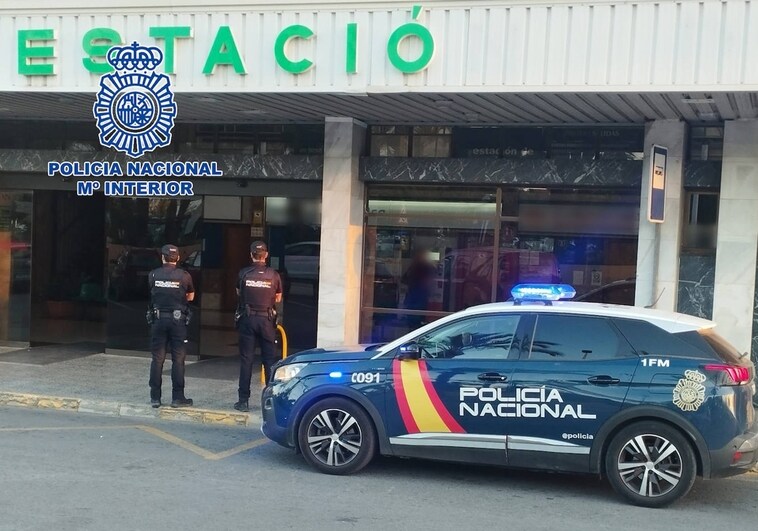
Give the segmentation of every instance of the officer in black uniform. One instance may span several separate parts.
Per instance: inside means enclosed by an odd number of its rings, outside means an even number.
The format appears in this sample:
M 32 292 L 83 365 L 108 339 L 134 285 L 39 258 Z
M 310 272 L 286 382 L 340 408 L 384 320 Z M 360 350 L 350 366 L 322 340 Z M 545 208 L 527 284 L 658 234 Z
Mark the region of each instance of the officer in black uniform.
M 194 288 L 191 276 L 185 270 L 178 268 L 179 250 L 175 245 L 164 245 L 161 249 L 163 266 L 151 271 L 148 279 L 151 295 L 151 305 L 148 311 L 148 321 L 151 325 L 151 343 L 152 359 L 149 382 L 152 407 L 157 408 L 161 406 L 162 371 L 168 343 L 171 351 L 172 363 L 172 407 L 185 407 L 193 405 L 193 401 L 185 397 L 184 391 L 185 383 L 185 367 L 187 328 L 190 314 L 188 303 L 194 299 Z
M 240 400 L 233 405 L 236 410 L 249 411 L 250 386 L 252 375 L 253 355 L 257 339 L 260 343 L 262 363 L 264 367 L 266 383 L 270 382 L 272 365 L 278 360 L 275 352 L 276 316 L 275 305 L 282 302 L 282 285 L 280 277 L 276 270 L 266 266 L 268 252 L 266 244 L 262 241 L 254 241 L 250 247 L 252 265 L 241 270 L 238 277 L 237 293 L 239 297 L 237 316 L 237 325 L 239 332 L 239 348 L 241 361 L 238 396 Z

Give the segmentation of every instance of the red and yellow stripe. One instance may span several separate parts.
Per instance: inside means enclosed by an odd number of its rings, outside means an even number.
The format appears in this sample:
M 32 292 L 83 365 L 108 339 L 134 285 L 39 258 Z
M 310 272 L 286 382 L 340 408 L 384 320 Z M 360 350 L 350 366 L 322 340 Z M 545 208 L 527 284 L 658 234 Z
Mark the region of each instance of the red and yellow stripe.
M 466 433 L 443 404 L 433 385 L 429 376 L 425 360 L 394 360 L 393 365 L 394 385 L 396 397 L 402 419 L 408 433 L 435 432 L 458 433 Z

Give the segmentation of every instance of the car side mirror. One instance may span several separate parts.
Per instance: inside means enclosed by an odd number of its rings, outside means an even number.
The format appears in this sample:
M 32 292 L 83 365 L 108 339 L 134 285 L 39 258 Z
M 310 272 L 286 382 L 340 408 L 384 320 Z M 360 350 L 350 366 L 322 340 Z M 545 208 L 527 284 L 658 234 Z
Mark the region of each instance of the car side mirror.
M 397 356 L 397 359 L 402 360 L 413 360 L 420 359 L 421 355 L 421 351 L 419 345 L 415 342 L 411 342 L 400 346 Z

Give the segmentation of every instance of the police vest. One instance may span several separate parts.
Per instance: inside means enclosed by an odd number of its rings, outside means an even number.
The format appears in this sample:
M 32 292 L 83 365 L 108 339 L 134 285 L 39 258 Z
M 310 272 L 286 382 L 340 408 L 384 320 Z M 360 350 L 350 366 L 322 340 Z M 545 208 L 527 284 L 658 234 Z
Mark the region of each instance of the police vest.
M 166 311 L 181 310 L 186 310 L 187 306 L 186 295 L 188 291 L 189 284 L 187 280 L 188 273 L 183 269 L 173 266 L 165 266 L 155 269 L 149 273 L 149 282 L 151 290 L 151 303 L 153 308 Z
M 239 278 L 240 302 L 242 306 L 246 305 L 250 306 L 252 310 L 259 311 L 266 311 L 275 306 L 276 293 L 280 290 L 278 273 L 273 269 L 269 267 L 260 265 L 254 265 L 240 271 Z

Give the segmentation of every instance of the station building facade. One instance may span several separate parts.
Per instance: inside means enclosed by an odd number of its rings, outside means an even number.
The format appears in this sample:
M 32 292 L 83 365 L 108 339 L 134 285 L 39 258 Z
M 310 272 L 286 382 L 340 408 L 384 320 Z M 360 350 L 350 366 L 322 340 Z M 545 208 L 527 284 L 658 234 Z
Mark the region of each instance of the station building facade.
M 104 0 L 96 6 L 78 0 L 30 0 L 22 6 L 0 7 L 0 340 L 5 345 L 57 344 L 116 353 L 146 352 L 146 273 L 160 262 L 155 250 L 167 241 L 177 244 L 199 291 L 190 343 L 193 356 L 233 356 L 236 342 L 232 321 L 236 272 L 246 264 L 249 241 L 265 237 L 271 249 L 271 265 L 284 273 L 286 290 L 284 320 L 293 348 L 389 340 L 421 324 L 472 305 L 508 299 L 511 286 L 526 281 L 571 283 L 582 300 L 647 306 L 714 318 L 723 334 L 744 352 L 758 347 L 756 282 L 758 235 L 758 25 L 755 3 L 747 0 L 657 1 L 430 1 L 426 3 L 286 0 L 275 5 L 229 0 L 222 3 Z M 124 156 L 101 145 L 92 109 L 109 48 L 133 43 L 160 48 L 178 111 L 170 145 L 144 155 L 141 161 L 214 161 L 224 175 L 193 178 L 193 197 L 77 196 L 77 181 L 95 176 L 47 176 L 48 161 L 126 161 Z M 664 221 L 652 224 L 648 218 L 653 145 L 667 148 Z

